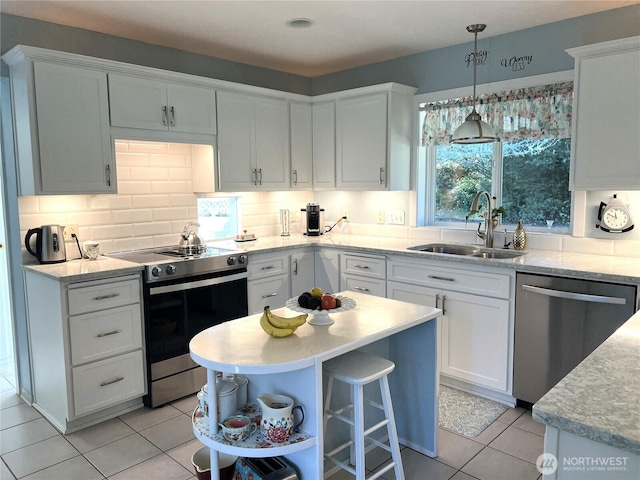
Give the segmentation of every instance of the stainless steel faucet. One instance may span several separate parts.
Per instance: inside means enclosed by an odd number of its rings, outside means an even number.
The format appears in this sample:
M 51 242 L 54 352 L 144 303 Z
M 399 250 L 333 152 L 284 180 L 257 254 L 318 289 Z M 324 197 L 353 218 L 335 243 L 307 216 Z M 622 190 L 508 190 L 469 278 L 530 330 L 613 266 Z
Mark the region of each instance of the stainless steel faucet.
M 493 240 L 494 236 L 492 218 L 491 219 L 492 212 L 491 195 L 485 191 L 480 191 L 475 196 L 470 209 L 473 211 L 477 211 L 479 202 L 482 196 L 486 196 L 487 202 L 487 209 L 483 216 L 484 217 L 485 231 L 483 232 L 480 231 L 480 223 L 478 226 L 478 236 L 484 240 L 485 247 L 489 248 L 493 248 Z

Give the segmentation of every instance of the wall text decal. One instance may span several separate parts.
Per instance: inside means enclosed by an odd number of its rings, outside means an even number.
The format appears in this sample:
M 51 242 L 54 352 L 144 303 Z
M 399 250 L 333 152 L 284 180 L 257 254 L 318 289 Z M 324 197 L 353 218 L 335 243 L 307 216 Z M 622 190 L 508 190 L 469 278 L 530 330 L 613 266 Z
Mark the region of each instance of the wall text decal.
M 465 60 L 467 67 L 473 66 L 474 62 L 474 58 L 476 59 L 477 65 L 485 64 L 489 53 L 486 49 L 482 51 L 477 51 L 474 56 L 474 52 L 469 53 L 465 56 Z
M 533 55 L 526 55 L 522 56 L 513 56 L 509 58 L 503 58 L 501 61 L 501 65 L 506 68 L 511 68 L 515 72 L 524 70 L 526 65 L 532 64 L 533 60 Z

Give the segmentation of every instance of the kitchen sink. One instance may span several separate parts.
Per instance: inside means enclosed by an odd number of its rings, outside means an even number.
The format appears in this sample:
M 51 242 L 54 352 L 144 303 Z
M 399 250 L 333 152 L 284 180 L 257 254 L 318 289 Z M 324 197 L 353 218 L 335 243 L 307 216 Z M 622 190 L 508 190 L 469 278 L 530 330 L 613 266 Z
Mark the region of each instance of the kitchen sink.
M 517 252 L 508 250 L 492 249 L 486 249 L 478 247 L 454 244 L 434 243 L 408 247 L 408 250 L 411 250 L 424 252 L 446 254 L 487 259 L 510 259 L 517 258 L 525 254 L 522 252 Z

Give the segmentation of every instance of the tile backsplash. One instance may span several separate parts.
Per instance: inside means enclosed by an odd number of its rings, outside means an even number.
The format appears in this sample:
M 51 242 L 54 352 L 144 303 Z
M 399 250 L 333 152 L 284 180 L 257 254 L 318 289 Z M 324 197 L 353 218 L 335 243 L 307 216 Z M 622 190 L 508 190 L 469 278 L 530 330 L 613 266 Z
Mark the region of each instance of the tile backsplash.
M 197 219 L 197 195 L 192 192 L 192 145 L 182 144 L 117 140 L 116 147 L 118 195 L 23 196 L 18 198 L 22 239 L 28 229 L 47 224 L 79 224 L 79 242 L 91 239 L 100 242 L 102 253 L 157 246 L 176 245 L 186 221 Z M 400 225 L 378 225 L 375 218 L 377 209 L 388 208 L 410 212 L 410 192 L 304 192 L 248 192 L 211 194 L 215 196 L 241 196 L 242 227 L 258 237 L 279 235 L 279 209 L 291 209 L 291 233 L 299 233 L 301 229 L 299 212 L 308 202 L 319 201 L 325 210 L 326 224 L 332 224 L 349 209 L 350 223 L 340 232 L 355 234 L 414 239 L 418 241 L 448 241 L 470 243 L 479 243 L 474 229 L 445 229 L 430 227 L 412 227 Z M 640 257 L 640 241 L 623 239 L 582 238 L 542 233 L 527 233 L 527 248 L 635 257 Z M 68 243 L 67 250 L 68 258 L 76 258 L 80 255 L 76 244 Z M 504 243 L 504 233 L 496 232 L 495 245 L 499 247 Z M 34 263 L 35 259 L 23 249 L 24 263 Z

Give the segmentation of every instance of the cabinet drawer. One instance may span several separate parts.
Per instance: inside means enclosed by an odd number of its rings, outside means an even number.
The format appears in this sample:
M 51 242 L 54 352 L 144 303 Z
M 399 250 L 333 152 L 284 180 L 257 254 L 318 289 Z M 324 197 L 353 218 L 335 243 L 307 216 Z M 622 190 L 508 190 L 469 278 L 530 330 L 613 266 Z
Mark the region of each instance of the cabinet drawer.
M 509 275 L 504 275 L 481 271 L 441 267 L 427 264 L 395 262 L 389 262 L 389 280 L 451 290 L 461 291 L 466 293 L 482 295 L 489 295 L 494 297 L 509 298 L 510 286 L 510 279 Z
M 262 257 L 255 258 L 251 257 L 248 267 L 249 278 L 250 280 L 287 273 L 288 275 L 289 269 L 288 262 L 289 256 L 284 254 L 284 256 Z
M 386 279 L 386 261 L 385 257 L 362 256 L 346 254 L 341 256 L 341 272 L 345 274 L 350 274 L 375 278 Z
M 138 350 L 127 354 L 78 367 L 73 368 L 73 380 L 74 412 L 77 417 L 145 394 L 144 365 L 142 350 Z
M 70 315 L 82 314 L 126 305 L 140 302 L 140 283 L 138 278 L 131 277 L 127 280 L 115 280 L 112 282 L 77 287 L 71 284 L 68 291 L 68 306 Z
M 386 297 L 386 284 L 385 280 L 375 279 L 352 275 L 342 275 L 341 280 L 340 291 L 349 290 L 381 297 Z
M 142 347 L 142 320 L 140 304 L 131 305 L 83 315 L 74 316 L 70 318 L 70 330 L 72 361 L 74 366 L 137 349 Z
M 284 306 L 289 297 L 290 286 L 288 273 L 264 279 L 249 281 L 247 286 L 248 294 L 248 300 L 249 314 L 262 312 L 265 306 L 269 306 L 275 308 Z

